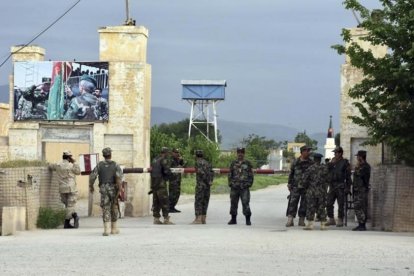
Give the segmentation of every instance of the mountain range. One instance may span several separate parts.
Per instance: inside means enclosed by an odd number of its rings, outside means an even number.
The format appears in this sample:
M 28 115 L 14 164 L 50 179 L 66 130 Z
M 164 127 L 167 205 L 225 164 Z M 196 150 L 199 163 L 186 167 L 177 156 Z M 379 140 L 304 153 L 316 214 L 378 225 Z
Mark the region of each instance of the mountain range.
M 218 127 L 222 136 L 221 147 L 223 149 L 230 149 L 236 147 L 244 137 L 246 137 L 250 134 L 254 134 L 278 141 L 293 141 L 293 140 L 297 133 L 301 131 L 295 128 L 278 124 L 250 123 L 225 120 L 218 120 Z M 177 122 L 184 119 L 189 118 L 189 114 L 161 107 L 152 107 L 151 112 L 151 125 L 158 125 L 162 123 L 170 123 Z M 318 152 L 323 153 L 323 146 L 325 143 L 326 133 L 316 133 L 307 135 L 318 142 Z M 9 101 L 8 85 L 0 85 L 0 103 L 8 103 Z

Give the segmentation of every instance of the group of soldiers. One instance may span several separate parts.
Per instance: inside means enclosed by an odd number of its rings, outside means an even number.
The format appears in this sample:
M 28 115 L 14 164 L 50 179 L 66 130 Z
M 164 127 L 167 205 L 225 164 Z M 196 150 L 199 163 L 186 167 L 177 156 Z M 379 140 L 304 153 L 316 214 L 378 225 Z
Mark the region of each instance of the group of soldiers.
M 40 85 L 33 85 L 23 91 L 17 88 L 15 90 L 15 100 L 17 103 L 15 113 L 15 120 L 29 120 L 33 119 L 48 120 L 108 120 L 108 102 L 106 98 L 102 96 L 102 90 L 98 88 L 97 83 L 94 77 L 89 75 L 84 75 L 79 78 L 79 86 L 73 89 L 65 85 L 64 97 L 60 94 L 63 92 L 59 86 L 57 89 L 52 89 L 50 78 L 43 78 Z M 77 90 L 77 93 L 71 90 Z
M 153 195 L 153 202 L 152 209 L 154 220 L 153 224 L 173 224 L 170 219 L 169 213 L 174 212 L 181 212 L 175 208 L 179 198 L 181 181 L 181 172 L 172 172 L 171 168 L 181 168 L 185 165 L 179 153 L 178 149 L 173 149 L 171 161 L 169 159 L 169 148 L 163 147 L 159 156 L 153 160 L 151 168 L 151 192 Z M 230 209 L 231 220 L 227 223 L 230 225 L 237 224 L 237 212 L 239 199 L 241 200 L 243 208 L 243 213 L 246 218 L 246 225 L 251 225 L 251 213 L 249 204 L 250 200 L 250 188 L 253 183 L 253 170 L 250 162 L 244 159 L 245 152 L 245 148 L 237 148 L 237 159 L 230 164 L 228 179 L 228 184 L 231 190 L 230 195 L 231 206 Z M 195 220 L 190 224 L 206 224 L 206 220 L 211 188 L 214 177 L 214 172 L 210 163 L 204 158 L 204 154 L 202 150 L 195 150 L 195 156 L 196 160 L 195 165 L 196 181 L 194 210 L 195 208 Z M 169 180 L 169 193 L 167 190 L 167 184 Z M 163 221 L 160 220 L 161 216 L 162 211 Z
M 365 231 L 366 227 L 370 173 L 371 169 L 366 160 L 366 151 L 361 150 L 356 154 L 357 162 L 353 175 L 353 182 L 351 178 L 352 173 L 349 161 L 343 157 L 343 150 L 341 146 L 334 149 L 335 156 L 330 161 L 323 164 L 321 162 L 323 156 L 318 153 L 311 153 L 312 148 L 307 146 L 300 147 L 300 157 L 294 160 L 291 166 L 288 183 L 288 188 L 290 193 L 288 197 L 289 201 L 286 216 L 287 214 L 288 220 L 285 227 L 290 227 L 294 226 L 294 218 L 299 214 L 299 220 L 298 225 L 303 226 L 305 230 L 312 230 L 314 226 L 315 215 L 321 224 L 320 229 L 325 230 L 327 226 L 333 226 L 342 227 L 344 224 L 344 219 L 346 215 L 344 210 L 348 195 L 353 195 L 353 201 L 355 213 L 358 221 L 358 226 L 352 229 L 354 231 Z M 334 209 L 335 201 L 337 201 L 338 207 L 338 214 L 336 221 L 334 217 Z M 304 223 L 306 218 L 307 224 Z

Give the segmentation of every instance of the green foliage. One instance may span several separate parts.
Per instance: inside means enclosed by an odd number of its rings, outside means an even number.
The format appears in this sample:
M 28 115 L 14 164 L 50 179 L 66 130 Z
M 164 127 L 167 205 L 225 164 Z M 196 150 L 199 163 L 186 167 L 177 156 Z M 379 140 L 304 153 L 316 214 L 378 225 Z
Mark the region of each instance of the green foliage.
M 66 216 L 66 211 L 63 209 L 55 209 L 43 207 L 39 208 L 39 215 L 37 221 L 37 227 L 44 229 L 52 229 L 56 228 L 61 225 L 64 221 Z
M 250 160 L 254 167 L 260 167 L 263 165 L 268 163 L 267 158 L 271 150 L 272 149 L 277 148 L 282 144 L 279 142 L 277 142 L 272 139 L 266 139 L 266 137 L 261 137 L 255 134 L 249 134 L 249 136 L 242 139 L 241 143 L 246 149 L 246 159 Z
M 350 89 L 349 94 L 352 98 L 360 101 L 353 104 L 360 110 L 360 115 L 355 115 L 350 117 L 354 123 L 367 128 L 369 136 L 368 144 L 374 145 L 380 143 L 384 143 L 390 147 L 399 160 L 403 160 L 410 165 L 414 165 L 414 56 L 414 1 L 380 0 L 383 8 L 371 12 L 356 0 L 344 0 L 345 9 L 352 9 L 360 13 L 362 22 L 359 26 L 369 32 L 363 39 L 374 45 L 387 45 L 389 50 L 384 57 L 375 57 L 371 51 L 362 49 L 358 44 L 352 41 L 349 30 L 343 30 L 342 35 L 344 42 L 348 43 L 347 48 L 343 45 L 336 45 L 332 46 L 340 54 L 345 54 L 349 56 L 351 65 L 361 70 L 365 76 L 364 80 Z
M 212 142 L 207 141 L 207 139 L 203 136 L 199 135 L 188 140 L 188 144 L 182 152 L 184 160 L 187 162 L 187 166 L 194 166 L 195 162 L 195 155 L 194 155 L 196 150 L 202 150 L 204 155 L 205 159 L 214 165 L 219 158 L 220 151 L 219 153 L 218 145 Z
M 294 140 L 297 143 L 304 143 L 308 146 L 314 148 L 312 149 L 317 150 L 317 141 L 310 138 L 306 133 L 306 131 L 302 132 L 299 132 L 296 136 Z
M 164 133 L 156 126 L 155 126 L 151 128 L 150 141 L 150 152 L 151 160 L 158 156 L 161 151 L 162 147 L 167 147 L 171 149 L 176 148 L 181 148 L 183 144 L 181 140 L 176 138 L 174 134 L 168 134 Z
M 0 164 L 0 168 L 12 168 L 31 167 L 38 167 L 47 166 L 47 162 L 39 160 L 10 160 L 12 161 L 8 161 L 2 162 Z
M 269 186 L 282 184 L 287 183 L 288 179 L 288 175 L 254 175 L 254 182 L 251 191 L 257 190 L 265 188 Z M 216 175 L 214 179 L 213 184 L 211 188 L 211 194 L 222 194 L 229 193 L 230 189 L 228 186 L 228 182 L 227 175 Z M 194 194 L 195 190 L 195 186 L 196 182 L 195 175 L 186 175 L 182 178 L 181 189 L 182 193 L 187 194 Z

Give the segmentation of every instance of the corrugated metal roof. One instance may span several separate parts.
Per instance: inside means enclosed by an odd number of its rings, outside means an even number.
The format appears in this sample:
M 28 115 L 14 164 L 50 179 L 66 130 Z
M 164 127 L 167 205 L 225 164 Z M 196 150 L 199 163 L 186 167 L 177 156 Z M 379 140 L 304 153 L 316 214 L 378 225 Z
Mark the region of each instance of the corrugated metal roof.
M 226 86 L 226 80 L 182 80 L 181 83 L 183 85 L 221 85 Z

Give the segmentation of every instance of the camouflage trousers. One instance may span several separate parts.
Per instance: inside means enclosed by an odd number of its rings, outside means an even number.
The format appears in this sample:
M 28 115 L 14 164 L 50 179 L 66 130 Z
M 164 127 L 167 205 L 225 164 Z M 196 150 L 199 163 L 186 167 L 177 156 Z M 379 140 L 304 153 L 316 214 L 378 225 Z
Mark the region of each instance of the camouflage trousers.
M 170 209 L 171 209 L 175 208 L 176 204 L 177 204 L 180 196 L 181 188 L 181 180 L 180 178 L 178 179 L 170 180 L 169 185 L 169 205 Z
M 320 196 L 306 195 L 306 219 L 309 221 L 313 221 L 316 213 L 319 220 L 323 222 L 326 221 L 326 196 Z
M 344 188 L 339 187 L 335 188 L 330 187 L 327 196 L 327 214 L 329 218 L 334 218 L 334 208 L 335 200 L 337 200 L 338 206 L 338 218 L 343 219 L 344 217 L 344 213 L 345 195 Z
M 151 188 L 153 192 L 153 206 L 152 204 L 153 217 L 157 218 L 161 218 L 160 212 L 162 209 L 162 214 L 164 218 L 168 217 L 169 213 L 169 201 L 168 194 L 165 182 L 165 180 L 157 178 L 153 179 L 152 178 L 152 183 Z
M 198 216 L 202 215 L 206 215 L 209 203 L 210 195 L 210 185 L 203 183 L 198 183 L 196 184 L 195 193 L 195 201 L 194 205 L 195 209 L 195 215 Z
M 290 199 L 288 205 L 287 215 L 289 216 L 296 217 L 297 212 L 299 216 L 300 217 L 305 217 L 306 215 L 306 203 L 305 199 L 306 195 L 306 190 L 304 189 L 293 188 L 290 193 Z M 299 206 L 299 212 L 298 209 L 298 204 Z
M 66 215 L 66 219 L 71 219 L 72 217 L 72 213 L 76 212 L 75 211 L 76 204 L 77 200 L 77 192 L 72 192 L 74 193 L 61 193 L 60 195 L 62 203 L 65 205 Z
M 119 216 L 118 201 L 117 197 L 118 193 L 114 183 L 106 183 L 100 185 L 99 189 L 101 196 L 101 200 L 100 205 L 102 209 L 103 215 L 103 222 L 116 222 Z
M 355 214 L 359 223 L 365 223 L 367 219 L 368 203 L 368 192 L 364 191 L 355 191 L 354 189 L 354 202 L 353 200 Z
M 238 204 L 240 199 L 242 203 L 243 213 L 246 216 L 251 216 L 251 212 L 249 204 L 250 200 L 250 192 L 249 188 L 243 188 L 245 189 L 237 188 L 231 188 L 230 195 L 231 206 L 230 209 L 230 215 L 232 215 L 237 216 Z

